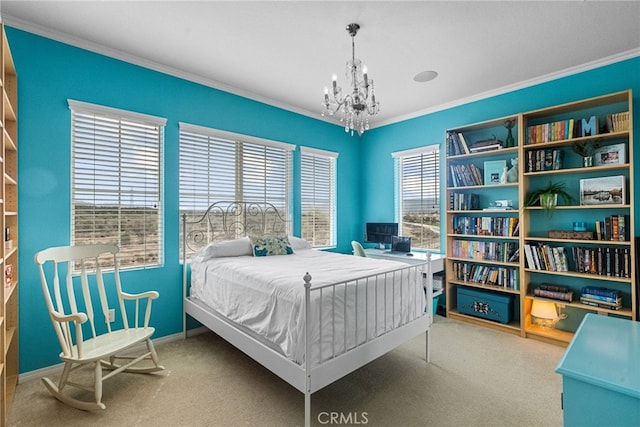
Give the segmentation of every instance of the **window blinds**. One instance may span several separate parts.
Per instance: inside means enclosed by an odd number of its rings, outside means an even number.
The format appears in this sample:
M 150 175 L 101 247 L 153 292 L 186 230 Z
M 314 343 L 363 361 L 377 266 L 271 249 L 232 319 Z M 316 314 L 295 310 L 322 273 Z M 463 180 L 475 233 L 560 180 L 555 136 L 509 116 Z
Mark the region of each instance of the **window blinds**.
M 310 242 L 313 247 L 328 247 L 336 245 L 336 163 L 337 153 L 328 152 L 301 147 L 301 198 L 302 218 L 301 237 Z
M 123 268 L 161 265 L 162 258 L 161 149 L 165 119 L 69 100 L 72 122 L 72 244 L 110 243 L 120 245 L 120 263 Z
M 412 236 L 412 248 L 431 249 L 439 249 L 440 245 L 440 174 L 439 147 L 437 145 L 393 154 L 396 162 L 398 178 L 398 211 L 400 219 L 402 236 Z
M 219 201 L 244 201 L 267 202 L 277 207 L 284 218 L 290 219 L 290 204 L 292 164 L 292 152 L 294 145 L 225 132 L 189 124 L 180 123 L 180 210 L 194 220 L 205 211 L 210 204 Z

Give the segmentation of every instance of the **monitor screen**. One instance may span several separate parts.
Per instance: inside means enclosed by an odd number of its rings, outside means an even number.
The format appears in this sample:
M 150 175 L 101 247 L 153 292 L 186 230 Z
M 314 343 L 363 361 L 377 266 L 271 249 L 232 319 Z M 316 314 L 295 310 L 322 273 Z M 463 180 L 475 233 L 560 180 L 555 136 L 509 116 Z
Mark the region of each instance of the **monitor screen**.
M 392 239 L 392 243 L 391 250 L 395 252 L 404 252 L 408 253 L 411 252 L 411 237 L 393 236 Z
M 365 242 L 371 243 L 384 244 L 392 244 L 392 237 L 398 235 L 398 223 L 366 223 L 366 227 Z

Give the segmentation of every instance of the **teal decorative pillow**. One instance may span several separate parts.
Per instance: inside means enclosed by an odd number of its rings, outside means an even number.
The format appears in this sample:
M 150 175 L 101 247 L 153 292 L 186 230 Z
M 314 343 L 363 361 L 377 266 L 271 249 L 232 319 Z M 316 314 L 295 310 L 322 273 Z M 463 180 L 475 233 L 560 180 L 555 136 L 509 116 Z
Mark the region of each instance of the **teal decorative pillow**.
M 288 255 L 294 253 L 292 248 L 286 235 L 280 236 L 249 236 L 251 243 L 252 251 L 254 256 Z

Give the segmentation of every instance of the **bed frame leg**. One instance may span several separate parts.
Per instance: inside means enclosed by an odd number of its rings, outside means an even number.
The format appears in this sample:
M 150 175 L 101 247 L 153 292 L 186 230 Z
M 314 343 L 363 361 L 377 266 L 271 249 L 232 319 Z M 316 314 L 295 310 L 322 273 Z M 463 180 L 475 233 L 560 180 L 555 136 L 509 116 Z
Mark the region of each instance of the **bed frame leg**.
M 426 345 L 426 352 L 425 354 L 427 363 L 430 363 L 430 332 L 428 329 L 425 333 L 426 335 L 425 339 Z
M 311 398 L 311 394 L 309 392 L 305 392 L 305 427 L 310 427 L 311 425 L 311 401 L 310 403 Z

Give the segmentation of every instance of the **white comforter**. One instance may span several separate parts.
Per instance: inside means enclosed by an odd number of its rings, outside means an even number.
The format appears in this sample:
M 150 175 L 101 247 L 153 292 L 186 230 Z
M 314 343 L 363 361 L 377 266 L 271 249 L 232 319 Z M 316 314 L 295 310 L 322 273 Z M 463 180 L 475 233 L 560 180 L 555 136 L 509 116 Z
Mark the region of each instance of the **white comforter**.
M 313 290 L 326 285 L 358 279 L 374 274 L 405 268 L 400 272 L 390 273 L 373 280 L 359 280 L 343 286 L 312 291 L 312 364 L 331 357 L 373 338 L 424 314 L 425 300 L 422 288 L 422 274 L 414 268 L 411 272 L 404 263 L 323 252 L 304 248 L 290 255 L 260 257 L 244 256 L 205 259 L 201 254 L 195 254 L 191 264 L 191 297 L 199 299 L 225 317 L 250 329 L 296 363 L 302 364 L 305 360 L 304 275 L 309 271 Z M 322 334 L 322 348 L 317 339 Z

